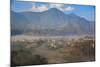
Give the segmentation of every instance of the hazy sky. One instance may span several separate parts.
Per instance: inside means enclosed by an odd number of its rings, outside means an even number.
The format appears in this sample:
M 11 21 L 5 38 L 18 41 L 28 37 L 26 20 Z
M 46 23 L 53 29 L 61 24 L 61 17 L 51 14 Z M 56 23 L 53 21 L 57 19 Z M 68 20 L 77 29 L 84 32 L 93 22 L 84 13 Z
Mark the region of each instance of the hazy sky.
M 42 12 L 50 9 L 51 8 L 56 8 L 62 11 L 67 14 L 72 13 L 73 13 L 79 16 L 83 17 L 88 20 L 93 21 L 96 19 L 94 18 L 95 16 L 95 7 L 93 6 L 79 5 L 64 4 L 59 4 L 55 3 L 57 4 L 51 3 L 46 3 L 40 2 L 42 3 L 38 2 L 17 2 L 16 0 L 16 2 L 13 0 L 14 1 L 11 0 L 11 10 L 15 11 L 16 12 L 32 11 L 33 12 Z

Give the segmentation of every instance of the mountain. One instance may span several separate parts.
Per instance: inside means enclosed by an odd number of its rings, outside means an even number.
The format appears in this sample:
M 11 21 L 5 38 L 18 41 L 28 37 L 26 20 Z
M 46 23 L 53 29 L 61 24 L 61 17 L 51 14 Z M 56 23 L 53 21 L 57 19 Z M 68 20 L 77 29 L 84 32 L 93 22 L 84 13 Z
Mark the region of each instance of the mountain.
M 16 28 L 18 30 L 22 29 L 23 31 L 24 29 L 24 33 L 30 33 L 34 35 L 36 34 L 41 35 L 67 35 L 74 34 L 72 35 L 81 34 L 94 34 L 95 30 L 95 22 L 93 22 L 86 20 L 86 19 L 76 15 L 77 14 L 66 14 L 59 10 L 55 8 L 52 8 L 48 10 L 43 12 L 21 12 L 17 13 L 15 12 L 11 12 L 11 23 L 12 29 Z M 27 31 L 29 32 L 26 32 Z
M 26 28 L 27 30 L 27 25 L 29 21 L 27 20 L 28 19 L 18 13 L 11 11 L 11 34 L 14 35 L 23 33 Z

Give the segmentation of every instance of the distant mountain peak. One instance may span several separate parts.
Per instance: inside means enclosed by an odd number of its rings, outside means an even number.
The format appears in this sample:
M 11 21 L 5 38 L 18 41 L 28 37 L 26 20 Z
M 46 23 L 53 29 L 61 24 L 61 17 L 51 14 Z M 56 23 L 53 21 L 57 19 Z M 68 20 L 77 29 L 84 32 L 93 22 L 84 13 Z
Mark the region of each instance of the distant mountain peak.
M 48 10 L 58 10 L 59 12 L 59 9 L 55 8 L 51 8 Z
M 68 16 L 75 17 L 81 17 L 79 16 L 74 13 L 71 13 L 67 15 L 70 15 Z
M 48 10 L 43 12 L 60 12 L 64 13 L 64 12 L 56 8 L 51 8 Z

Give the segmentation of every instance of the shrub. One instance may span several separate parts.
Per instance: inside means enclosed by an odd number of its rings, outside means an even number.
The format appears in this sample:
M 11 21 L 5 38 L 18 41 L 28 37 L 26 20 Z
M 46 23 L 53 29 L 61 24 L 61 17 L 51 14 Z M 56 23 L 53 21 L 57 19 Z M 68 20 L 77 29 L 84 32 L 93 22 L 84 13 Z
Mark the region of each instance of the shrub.
M 17 66 L 30 65 L 35 65 L 39 64 L 37 65 L 42 64 L 47 64 L 48 63 L 46 58 L 42 56 L 38 55 L 32 55 L 32 53 L 28 51 L 23 50 L 25 51 L 22 50 L 19 50 L 17 51 L 11 51 L 11 66 Z
M 92 40 L 85 40 L 81 41 L 77 44 L 74 46 L 74 48 L 79 49 L 84 55 L 89 56 L 94 56 L 95 54 L 95 45 L 93 48 L 93 44 L 94 44 L 96 43 Z

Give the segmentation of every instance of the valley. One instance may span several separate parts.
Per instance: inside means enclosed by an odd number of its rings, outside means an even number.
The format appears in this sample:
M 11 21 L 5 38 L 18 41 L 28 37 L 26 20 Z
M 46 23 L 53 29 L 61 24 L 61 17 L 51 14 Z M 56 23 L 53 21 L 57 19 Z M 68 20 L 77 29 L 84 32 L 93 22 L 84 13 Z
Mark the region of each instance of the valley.
M 11 47 L 12 57 L 12 61 L 14 64 L 15 65 L 24 65 L 26 64 L 27 66 L 29 62 L 32 65 L 42 64 L 46 64 L 63 63 L 76 62 L 93 61 L 95 60 L 95 42 L 94 37 L 90 36 L 51 36 L 45 37 L 47 36 L 31 36 L 20 35 L 12 37 L 11 38 Z M 38 58 L 34 59 L 34 56 Z M 35 63 L 36 62 L 38 63 Z M 42 63 L 43 62 L 45 63 Z

